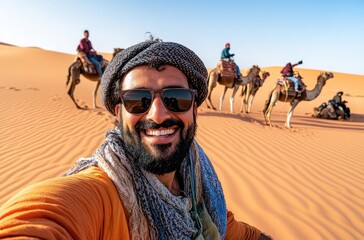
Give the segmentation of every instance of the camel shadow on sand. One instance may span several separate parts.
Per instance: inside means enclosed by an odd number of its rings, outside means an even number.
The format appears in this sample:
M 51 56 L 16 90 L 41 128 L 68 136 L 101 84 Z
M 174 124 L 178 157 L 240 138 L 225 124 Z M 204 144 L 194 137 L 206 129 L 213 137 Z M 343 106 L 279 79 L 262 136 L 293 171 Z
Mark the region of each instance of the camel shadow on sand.
M 293 128 L 315 128 L 336 129 L 358 131 L 364 131 L 364 114 L 356 114 L 354 112 L 349 120 L 334 120 L 314 118 L 310 116 L 298 116 L 300 115 L 294 117 L 296 121 L 293 121 Z M 263 113 L 241 114 L 225 112 L 211 111 L 208 110 L 199 112 L 199 115 L 202 116 L 221 117 L 235 119 L 249 123 L 258 123 L 263 126 L 269 126 L 265 124 Z M 275 119 L 273 128 L 284 128 L 285 118 L 280 119 Z

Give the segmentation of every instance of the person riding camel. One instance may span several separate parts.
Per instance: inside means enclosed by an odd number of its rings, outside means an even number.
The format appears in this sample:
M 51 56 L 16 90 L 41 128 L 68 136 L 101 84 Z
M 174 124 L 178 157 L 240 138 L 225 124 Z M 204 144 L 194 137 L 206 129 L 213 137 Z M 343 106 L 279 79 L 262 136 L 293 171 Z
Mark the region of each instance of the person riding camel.
M 237 74 L 237 80 L 240 81 L 241 81 L 240 77 L 241 75 L 239 66 L 235 63 L 233 59 L 230 59 L 236 55 L 234 54 L 230 54 L 230 43 L 226 43 L 224 48 L 221 53 L 221 60 L 228 61 L 228 62 L 232 61 L 234 63 Z
M 282 76 L 291 81 L 295 84 L 294 85 L 295 92 L 299 93 L 299 88 L 298 90 L 299 84 L 299 79 L 294 76 L 294 74 L 293 67 L 294 67 L 303 63 L 303 61 L 302 60 L 297 63 L 292 65 L 290 62 L 286 64 L 286 65 L 281 71 Z
M 89 32 L 90 31 L 86 30 L 84 32 L 84 38 L 80 40 L 80 42 L 78 46 L 77 47 L 77 51 L 80 52 L 80 51 L 84 52 L 87 56 L 87 57 L 95 66 L 96 67 L 99 78 L 100 81 L 103 73 L 102 71 L 102 67 L 101 63 L 103 62 L 103 56 L 98 54 L 97 53 L 95 49 L 94 49 L 90 40 L 89 39 Z

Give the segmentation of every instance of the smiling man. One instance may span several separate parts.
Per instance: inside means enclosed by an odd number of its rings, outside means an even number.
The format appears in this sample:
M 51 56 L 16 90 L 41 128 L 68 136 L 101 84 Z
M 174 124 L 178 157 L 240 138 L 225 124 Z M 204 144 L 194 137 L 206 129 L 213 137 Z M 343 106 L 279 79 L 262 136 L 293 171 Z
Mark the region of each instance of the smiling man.
M 221 185 L 210 161 L 195 139 L 197 109 L 207 96 L 207 71 L 203 63 L 194 52 L 182 45 L 176 43 L 155 41 L 146 41 L 126 49 L 115 57 L 106 70 L 102 79 L 102 100 L 107 110 L 117 118 L 117 125 L 115 129 L 107 132 L 105 141 L 91 157 L 80 159 L 75 166 L 64 176 L 34 185 L 10 200 L 0 210 L 0 237 L 32 237 L 46 239 L 202 239 L 270 239 L 259 230 L 245 223 L 236 221 L 233 214 L 227 210 Z
M 162 178 L 164 174 L 174 172 L 178 170 L 188 151 L 193 140 L 194 134 L 196 129 L 194 121 L 197 111 L 196 103 L 193 102 L 195 97 L 195 90 L 189 89 L 187 77 L 177 68 L 172 66 L 161 66 L 158 70 L 147 66 L 139 66 L 129 71 L 125 76 L 122 82 L 121 103 L 115 106 L 115 112 L 119 122 L 119 126 L 127 154 L 133 158 L 137 166 Z M 129 98 L 147 99 L 147 104 L 139 107 L 138 112 L 131 105 L 121 104 L 131 100 Z M 171 99 L 175 99 L 175 103 L 171 103 Z M 186 101 L 185 105 L 182 101 Z

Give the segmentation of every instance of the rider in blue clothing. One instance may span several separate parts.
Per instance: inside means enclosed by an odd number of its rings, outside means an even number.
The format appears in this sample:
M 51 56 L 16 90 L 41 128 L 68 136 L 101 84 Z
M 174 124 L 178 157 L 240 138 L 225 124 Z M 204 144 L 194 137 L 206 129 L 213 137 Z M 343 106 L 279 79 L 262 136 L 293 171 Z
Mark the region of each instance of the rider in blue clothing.
M 221 59 L 227 61 L 232 61 L 231 57 L 234 57 L 235 54 L 230 54 L 230 43 L 226 43 L 224 48 L 221 53 Z M 236 68 L 237 74 L 237 79 L 240 80 L 240 77 L 241 75 L 239 66 L 234 62 Z

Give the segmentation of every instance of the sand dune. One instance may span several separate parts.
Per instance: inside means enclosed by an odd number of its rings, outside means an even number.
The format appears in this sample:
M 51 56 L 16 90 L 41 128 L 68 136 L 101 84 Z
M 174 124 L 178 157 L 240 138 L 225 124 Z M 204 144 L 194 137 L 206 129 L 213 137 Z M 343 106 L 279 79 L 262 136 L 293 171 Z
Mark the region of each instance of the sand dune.
M 199 110 L 197 139 L 211 159 L 222 182 L 228 206 L 235 214 L 237 218 L 253 225 L 279 239 L 364 239 L 364 205 L 364 76 L 333 72 L 335 77 L 329 80 L 318 98 L 310 102 L 303 102 L 298 105 L 291 120 L 294 129 L 283 128 L 289 104 L 279 102 L 273 111 L 272 116 L 274 127 L 264 126 L 264 119 L 261 111 L 270 91 L 274 86 L 281 67 L 260 67 L 271 74 L 257 94 L 254 101 L 251 114 L 239 114 L 241 97 L 237 96 L 235 102 L 235 113 L 229 113 L 229 99 L 232 90 L 228 90 L 224 103 L 224 111 L 216 111 L 206 108 L 204 102 Z M 70 168 L 79 157 L 89 156 L 103 140 L 105 131 L 113 127 L 113 117 L 103 108 L 84 110 L 77 110 L 67 94 L 66 79 L 68 66 L 73 62 L 73 55 L 33 48 L 24 48 L 0 44 L 0 92 L 1 96 L 0 111 L 0 205 L 21 189 L 33 183 L 49 178 L 58 176 Z M 310 117 L 313 108 L 322 102 L 332 98 L 338 90 L 342 90 L 354 116 L 348 121 L 340 121 L 317 119 Z M 82 78 L 75 92 L 76 99 L 83 106 L 92 106 L 92 93 L 96 83 Z M 312 89 L 321 70 L 297 69 L 303 77 L 308 89 Z M 213 105 L 218 106 L 223 87 L 218 84 L 212 95 Z M 110 59 L 112 54 L 106 54 L 105 58 Z M 99 98 L 97 103 L 102 106 Z

